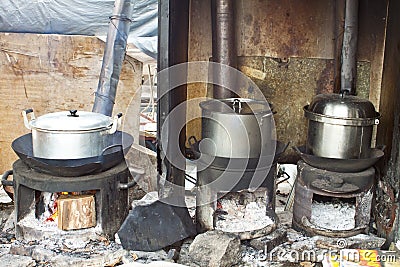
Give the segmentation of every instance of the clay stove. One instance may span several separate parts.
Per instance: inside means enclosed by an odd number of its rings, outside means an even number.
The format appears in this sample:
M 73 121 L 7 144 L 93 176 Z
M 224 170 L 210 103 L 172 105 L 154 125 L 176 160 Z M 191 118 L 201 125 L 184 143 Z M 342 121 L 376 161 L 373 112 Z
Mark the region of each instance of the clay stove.
M 34 169 L 30 168 L 19 159 L 13 165 L 14 194 L 16 226 L 16 239 L 36 239 L 33 229 L 25 223 L 35 211 L 40 192 L 72 192 L 95 191 L 94 197 L 95 201 L 96 221 L 95 232 L 103 235 L 111 239 L 118 230 L 129 211 L 128 198 L 128 190 L 122 190 L 121 184 L 125 185 L 127 184 L 130 173 L 124 161 L 112 168 L 103 172 L 95 174 L 73 177 L 63 177 L 46 174 Z M 64 234 L 72 234 L 72 231 L 64 231 L 58 230 L 58 232 L 64 232 Z M 29 225 L 33 224 L 31 219 Z
M 297 180 L 295 186 L 295 196 L 293 210 L 293 219 L 292 223 L 294 228 L 310 236 L 319 235 L 335 237 L 347 237 L 369 232 L 370 215 L 374 189 L 375 170 L 372 166 L 366 170 L 355 173 L 341 173 L 323 170 L 311 166 L 300 160 L 298 163 L 298 169 Z

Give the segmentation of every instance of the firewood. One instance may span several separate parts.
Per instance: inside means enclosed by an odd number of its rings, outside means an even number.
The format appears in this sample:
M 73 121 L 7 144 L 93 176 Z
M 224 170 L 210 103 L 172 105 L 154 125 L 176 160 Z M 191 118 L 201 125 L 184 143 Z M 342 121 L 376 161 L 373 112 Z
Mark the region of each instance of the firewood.
M 93 227 L 96 225 L 96 221 L 95 200 L 93 195 L 61 195 L 58 200 L 58 228 L 62 230 L 73 230 Z

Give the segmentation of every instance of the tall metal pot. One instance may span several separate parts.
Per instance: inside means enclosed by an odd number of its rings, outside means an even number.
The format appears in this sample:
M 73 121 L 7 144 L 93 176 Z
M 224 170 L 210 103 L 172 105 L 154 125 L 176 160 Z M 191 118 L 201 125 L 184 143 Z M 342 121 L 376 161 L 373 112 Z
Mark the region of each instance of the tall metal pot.
M 200 106 L 202 110 L 202 142 L 200 145 L 201 152 L 218 157 L 231 158 L 257 158 L 261 155 L 261 150 L 269 146 L 275 142 L 272 135 L 274 127 L 273 115 L 268 102 L 256 100 L 240 98 L 231 98 L 229 99 L 214 99 L 201 102 Z
M 376 112 L 373 105 L 370 101 L 355 96 L 334 94 L 322 94 L 315 96 L 311 104 L 304 107 L 304 114 L 308 121 L 307 149 L 307 153 L 321 157 L 347 159 L 356 159 L 369 157 L 373 130 L 373 126 L 379 123 L 380 114 Z

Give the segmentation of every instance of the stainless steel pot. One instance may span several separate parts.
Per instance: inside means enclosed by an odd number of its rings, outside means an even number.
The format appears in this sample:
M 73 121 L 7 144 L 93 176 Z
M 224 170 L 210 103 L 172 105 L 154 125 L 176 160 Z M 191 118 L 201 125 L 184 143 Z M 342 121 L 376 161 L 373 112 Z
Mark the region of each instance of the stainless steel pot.
M 79 111 L 75 110 L 51 113 L 35 118 L 32 108 L 22 112 L 25 126 L 32 131 L 32 137 L 33 155 L 38 158 L 51 159 L 75 159 L 95 157 L 100 155 L 104 149 L 111 145 L 112 141 L 112 136 L 116 131 L 119 123 L 119 119 L 123 114 L 119 114 L 112 118 L 99 113 Z M 30 121 L 27 114 L 30 114 Z
M 269 146 L 276 141 L 272 139 L 272 134 L 274 127 L 273 115 L 268 102 L 249 99 L 237 98 L 232 98 L 228 99 L 214 99 L 201 102 L 200 106 L 202 110 L 202 141 L 200 144 L 200 152 L 218 157 L 233 158 L 255 158 L 260 157 L 261 149 Z
M 307 153 L 317 156 L 328 158 L 351 159 L 363 158 L 368 157 L 371 145 L 373 126 L 379 123 L 380 114 L 376 112 L 373 105 L 370 101 L 355 96 L 334 94 L 320 94 L 315 97 L 310 105 L 304 106 L 304 114 L 308 120 Z

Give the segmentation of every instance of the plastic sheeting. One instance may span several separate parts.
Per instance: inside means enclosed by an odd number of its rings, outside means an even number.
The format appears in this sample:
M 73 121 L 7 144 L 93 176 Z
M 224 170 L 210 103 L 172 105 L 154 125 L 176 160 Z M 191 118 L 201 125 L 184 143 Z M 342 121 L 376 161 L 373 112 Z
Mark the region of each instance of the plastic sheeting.
M 109 18 L 112 14 L 114 4 L 114 0 L 1 0 L 0 11 L 0 31 L 5 32 L 67 34 L 107 36 Z M 158 0 L 135 0 L 133 10 L 132 21 L 128 41 L 153 58 L 157 57 Z

